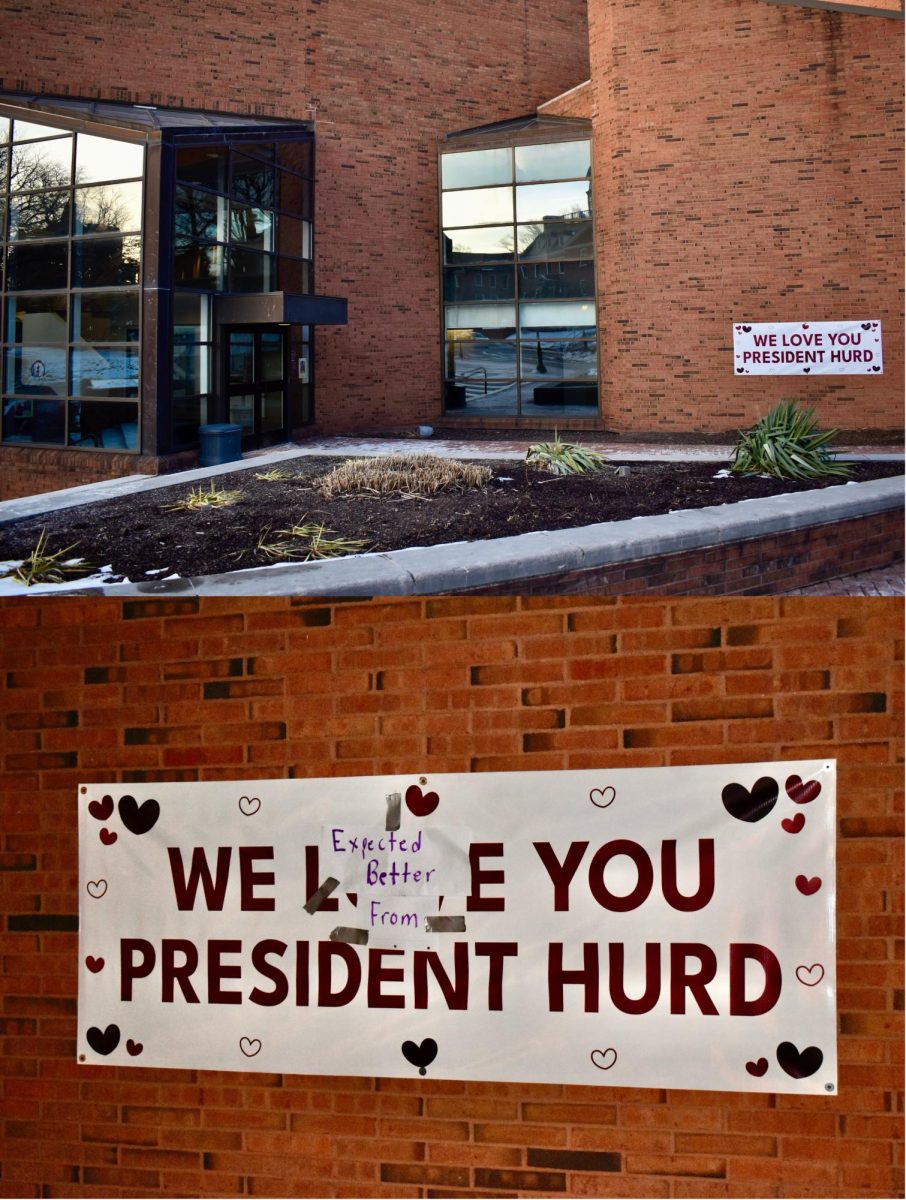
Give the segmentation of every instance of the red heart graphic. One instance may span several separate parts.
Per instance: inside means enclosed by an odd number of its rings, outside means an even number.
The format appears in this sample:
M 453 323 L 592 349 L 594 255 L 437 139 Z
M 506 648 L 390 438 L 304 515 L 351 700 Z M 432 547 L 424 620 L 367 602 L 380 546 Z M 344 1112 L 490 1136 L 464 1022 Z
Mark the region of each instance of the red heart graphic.
M 755 1061 L 748 1061 L 746 1064 L 746 1069 L 749 1074 L 756 1077 L 761 1077 L 765 1075 L 768 1069 L 768 1060 L 764 1056 Z
M 137 1056 L 141 1054 L 143 1050 L 143 1044 L 130 1039 L 126 1043 L 126 1049 L 130 1056 Z
M 92 801 L 88 806 L 89 813 L 96 819 L 100 821 L 104 821 L 108 819 L 113 812 L 114 806 L 113 798 L 109 795 L 105 795 L 100 801 Z
M 820 877 L 807 878 L 803 874 L 796 877 L 795 883 L 797 888 L 802 894 L 807 896 L 815 894 L 822 887 L 822 881 Z
M 421 788 L 417 785 L 412 785 L 406 790 L 405 800 L 408 808 L 416 817 L 423 817 L 428 815 L 436 809 L 439 803 L 439 798 L 436 792 L 431 791 L 423 794 Z
M 116 841 L 118 836 L 116 832 L 104 828 L 100 831 L 99 835 L 101 842 L 105 845 L 111 845 Z
M 782 828 L 789 833 L 795 834 L 801 831 L 805 824 L 805 817 L 803 813 L 798 812 L 791 818 L 784 818 L 781 822 Z
M 96 957 L 90 955 L 85 958 L 85 963 L 89 971 L 93 973 L 97 973 L 103 969 L 105 964 L 105 961 L 103 957 Z
M 796 804 L 807 804 L 814 800 L 821 792 L 821 783 L 815 780 L 803 781 L 799 775 L 791 775 L 786 779 L 785 789 L 789 798 Z
M 822 964 L 816 963 L 809 967 L 804 965 L 799 965 L 796 970 L 796 976 L 799 982 L 808 987 L 813 987 L 820 983 L 824 977 L 825 972 Z

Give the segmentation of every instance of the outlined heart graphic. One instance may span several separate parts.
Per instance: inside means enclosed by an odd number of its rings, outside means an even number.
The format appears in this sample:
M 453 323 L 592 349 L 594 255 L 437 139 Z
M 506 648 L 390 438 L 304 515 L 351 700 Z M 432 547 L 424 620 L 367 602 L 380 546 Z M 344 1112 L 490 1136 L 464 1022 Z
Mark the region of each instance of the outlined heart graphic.
M 110 1054 L 117 1048 L 121 1036 L 119 1027 L 115 1024 L 110 1024 L 103 1031 L 98 1027 L 90 1027 L 87 1031 L 86 1036 L 89 1046 L 97 1053 L 105 1056 Z
M 424 794 L 418 785 L 412 785 L 405 791 L 405 803 L 414 816 L 423 817 L 431 814 L 438 807 L 439 801 L 438 793 L 431 791 Z
M 114 810 L 114 804 L 112 796 L 106 794 L 100 801 L 96 800 L 89 803 L 88 810 L 91 816 L 100 821 L 106 821 L 112 814 Z
M 601 1070 L 609 1070 L 614 1066 L 618 1058 L 616 1050 L 611 1047 L 604 1050 L 596 1049 L 591 1052 L 590 1057 L 594 1066 Z
M 791 775 L 786 779 L 785 789 L 788 796 L 795 804 L 803 805 L 811 802 L 821 793 L 821 783 L 815 780 L 803 781 L 799 775 Z
M 806 1048 L 800 1052 L 792 1042 L 783 1042 L 777 1048 L 777 1060 L 782 1069 L 793 1078 L 806 1078 L 816 1073 L 820 1068 L 823 1062 L 823 1053 L 818 1047 L 812 1046 Z
M 85 964 L 87 968 L 91 973 L 95 974 L 103 970 L 105 963 L 105 959 L 102 957 L 96 957 L 88 955 L 85 960 Z
M 777 802 L 779 791 L 777 782 L 769 777 L 762 777 L 755 781 L 750 791 L 742 785 L 734 782 L 725 786 L 722 791 L 722 801 L 727 812 L 736 819 L 748 822 L 758 822 L 768 815 Z
M 106 880 L 101 879 L 96 881 L 89 881 L 86 886 L 89 895 L 95 899 L 100 899 L 106 894 L 108 885 Z
M 401 1050 L 405 1058 L 413 1065 L 418 1067 L 420 1076 L 426 1075 L 426 1068 L 433 1062 L 439 1050 L 436 1041 L 431 1038 L 425 1038 L 419 1045 L 410 1040 L 402 1042 Z
M 605 808 L 611 805 L 615 799 L 616 794 L 613 786 L 608 785 L 602 789 L 600 788 L 593 788 L 589 794 L 589 798 L 592 804 L 599 808 Z
M 810 966 L 802 965 L 797 966 L 795 973 L 798 981 L 805 986 L 810 987 L 814 987 L 821 983 L 824 977 L 825 973 L 823 965 L 819 963 L 815 963 Z
M 244 815 L 249 816 L 256 814 L 261 809 L 261 800 L 257 797 L 241 796 L 238 803 L 240 810 Z
M 140 1055 L 144 1048 L 142 1043 L 129 1039 L 126 1041 L 126 1048 L 129 1055 L 133 1057 Z
M 114 844 L 118 838 L 118 834 L 114 831 L 109 830 L 108 828 L 104 827 L 99 832 L 99 836 L 100 840 L 103 844 L 108 846 Z
M 761 1057 L 754 1061 L 746 1061 L 746 1069 L 749 1074 L 755 1077 L 761 1077 L 765 1075 L 768 1069 L 769 1064 L 767 1058 Z
M 139 805 L 132 795 L 126 795 L 120 798 L 118 805 L 119 815 L 128 831 L 136 835 L 141 835 L 148 832 L 156 823 L 160 814 L 160 806 L 156 800 L 150 799 Z
M 798 891 L 804 895 L 809 896 L 818 892 L 822 885 L 822 881 L 820 877 L 815 877 L 809 878 L 803 875 L 798 875 L 795 881 L 795 885 Z
M 786 832 L 793 834 L 800 832 L 805 825 L 805 817 L 803 813 L 798 812 L 791 818 L 782 818 L 781 825 Z
M 251 1039 L 247 1037 L 241 1037 L 239 1044 L 241 1052 L 247 1057 L 254 1057 L 260 1052 L 262 1045 L 260 1038 Z

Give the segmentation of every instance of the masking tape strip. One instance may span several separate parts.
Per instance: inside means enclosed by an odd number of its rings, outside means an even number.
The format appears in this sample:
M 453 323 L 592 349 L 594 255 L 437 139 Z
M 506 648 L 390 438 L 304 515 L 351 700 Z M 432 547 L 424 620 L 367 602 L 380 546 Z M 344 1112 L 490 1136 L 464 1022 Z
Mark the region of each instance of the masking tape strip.
M 386 795 L 387 807 L 387 813 L 385 827 L 385 831 L 398 831 L 401 826 L 401 804 L 402 798 L 400 793 L 394 793 Z
M 465 916 L 459 916 L 432 916 L 426 918 L 426 932 L 433 933 L 466 932 L 466 925 Z
M 318 910 L 323 903 L 339 885 L 339 881 L 332 877 L 328 877 L 324 882 L 312 895 L 303 907 L 311 916 Z
M 329 934 L 329 940 L 333 942 L 343 942 L 356 945 L 363 945 L 367 944 L 369 935 L 368 930 L 345 927 L 337 927 Z

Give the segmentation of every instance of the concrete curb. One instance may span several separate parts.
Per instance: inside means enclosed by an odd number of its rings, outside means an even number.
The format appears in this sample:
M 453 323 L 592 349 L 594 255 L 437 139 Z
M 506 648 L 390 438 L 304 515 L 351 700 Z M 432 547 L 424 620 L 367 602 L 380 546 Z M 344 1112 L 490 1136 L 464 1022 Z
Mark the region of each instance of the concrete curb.
M 189 579 L 93 586 L 66 592 L 70 595 L 293 595 L 324 596 L 425 595 L 493 585 L 515 585 L 531 578 L 666 555 L 881 513 L 904 506 L 904 478 L 900 476 L 863 483 L 840 485 L 814 492 L 789 494 L 557 531 L 532 533 L 481 542 L 465 542 L 358 556 L 323 562 L 260 568 Z

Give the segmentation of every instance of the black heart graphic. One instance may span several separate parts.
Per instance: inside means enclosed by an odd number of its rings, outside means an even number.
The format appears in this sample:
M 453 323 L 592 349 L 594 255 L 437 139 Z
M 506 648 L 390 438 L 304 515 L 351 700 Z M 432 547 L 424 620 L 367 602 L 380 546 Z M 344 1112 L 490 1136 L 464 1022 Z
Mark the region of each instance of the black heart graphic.
M 91 816 L 100 821 L 105 821 L 110 817 L 113 812 L 114 806 L 113 798 L 109 795 L 105 795 L 100 801 L 92 801 L 88 806 L 88 810 Z
M 120 816 L 127 829 L 134 834 L 141 835 L 149 831 L 156 823 L 160 814 L 160 806 L 156 800 L 150 799 L 139 805 L 132 795 L 126 795 L 119 800 L 118 807 Z
M 120 1028 L 115 1024 L 110 1024 L 103 1031 L 97 1027 L 89 1027 L 86 1035 L 89 1046 L 97 1053 L 106 1056 L 113 1052 L 118 1046 L 120 1039 Z
M 752 328 L 750 325 L 745 325 L 742 327 L 744 332 L 750 332 Z
M 426 1038 L 418 1045 L 410 1040 L 405 1041 L 401 1047 L 404 1057 L 413 1065 L 419 1067 L 419 1074 L 423 1076 L 426 1074 L 426 1067 L 432 1063 L 437 1056 L 438 1048 L 434 1039 Z
M 790 1042 L 783 1042 L 777 1048 L 777 1060 L 782 1069 L 793 1078 L 804 1078 L 815 1074 L 820 1068 L 823 1062 L 823 1053 L 819 1048 L 812 1046 L 806 1048 L 800 1053 L 795 1045 Z
M 861 323 L 861 328 L 864 330 L 869 330 L 871 327 L 871 322 Z
M 804 373 L 810 373 L 811 369 L 812 368 L 806 367 L 802 370 L 804 370 Z
M 881 371 L 881 367 L 879 366 L 874 366 L 870 369 L 874 372 L 879 372 Z
M 770 777 L 762 777 L 757 780 L 750 791 L 742 785 L 734 782 L 725 786 L 722 791 L 722 800 L 725 808 L 730 815 L 737 819 L 748 822 L 756 822 L 767 816 L 776 804 L 779 793 L 778 783 Z
M 744 373 L 744 369 L 742 368 L 737 368 L 737 373 Z

